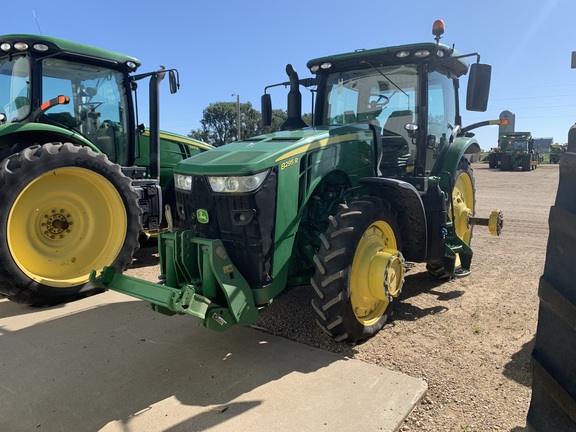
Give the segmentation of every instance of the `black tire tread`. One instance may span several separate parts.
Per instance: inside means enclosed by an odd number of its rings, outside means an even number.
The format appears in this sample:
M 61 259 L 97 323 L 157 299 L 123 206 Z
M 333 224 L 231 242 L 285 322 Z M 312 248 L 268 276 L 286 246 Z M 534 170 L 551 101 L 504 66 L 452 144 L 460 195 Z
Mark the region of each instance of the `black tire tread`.
M 377 323 L 365 328 L 355 317 L 351 307 L 349 286 L 350 270 L 356 247 L 366 228 L 376 220 L 386 220 L 393 225 L 396 233 L 400 232 L 397 226 L 396 217 L 389 203 L 377 197 L 368 196 L 357 199 L 352 199 L 348 205 L 342 205 L 340 211 L 334 216 L 330 217 L 331 223 L 324 234 L 324 239 L 318 253 L 314 256 L 314 261 L 317 265 L 317 271 L 310 282 L 317 297 L 312 300 L 312 307 L 317 315 L 316 320 L 322 330 L 336 341 L 345 341 L 353 343 L 369 338 L 379 331 L 385 325 L 391 310 L 391 304 Z
M 3 205 L 0 209 L 0 224 L 6 228 L 8 215 L 13 201 L 30 180 L 30 175 L 34 178 L 50 170 L 68 166 L 82 166 L 101 175 L 115 187 L 122 197 L 127 214 L 127 230 L 125 242 L 114 262 L 109 264 L 119 271 L 123 271 L 132 261 L 132 257 L 139 246 L 138 238 L 141 230 L 140 219 L 141 210 L 138 204 L 138 196 L 131 184 L 131 180 L 122 173 L 120 166 L 112 162 L 103 154 L 98 153 L 88 147 L 67 143 L 47 143 L 43 145 L 34 145 L 23 149 L 0 162 L 0 201 Z M 7 234 L 3 228 L 0 232 L 0 292 L 8 296 L 14 302 L 36 306 L 57 304 L 103 291 L 88 284 L 83 284 L 68 288 L 53 288 L 29 279 L 17 266 L 12 259 L 7 244 Z

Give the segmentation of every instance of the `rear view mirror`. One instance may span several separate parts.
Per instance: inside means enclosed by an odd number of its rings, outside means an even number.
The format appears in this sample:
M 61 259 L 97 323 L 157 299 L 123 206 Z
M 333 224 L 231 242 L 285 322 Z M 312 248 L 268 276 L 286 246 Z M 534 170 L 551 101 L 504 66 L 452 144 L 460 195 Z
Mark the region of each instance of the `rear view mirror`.
M 178 72 L 175 70 L 170 70 L 169 73 L 169 83 L 170 91 L 173 95 L 174 94 L 178 91 L 179 87 L 179 79 Z
M 476 63 L 471 65 L 468 83 L 466 105 L 466 109 L 470 111 L 477 111 L 484 112 L 487 108 L 490 87 L 491 75 L 491 65 L 478 63 Z
M 261 108 L 262 122 L 262 126 L 270 126 L 272 122 L 272 107 L 271 98 L 270 94 L 263 94 L 261 98 Z

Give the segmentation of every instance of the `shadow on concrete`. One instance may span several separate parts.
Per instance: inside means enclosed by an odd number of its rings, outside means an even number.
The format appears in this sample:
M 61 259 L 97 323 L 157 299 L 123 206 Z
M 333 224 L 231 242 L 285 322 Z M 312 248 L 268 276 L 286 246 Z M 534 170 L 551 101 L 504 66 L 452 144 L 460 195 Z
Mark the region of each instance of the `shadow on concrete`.
M 10 301 L 3 297 L 0 301 L 0 319 L 11 317 L 15 317 L 21 315 L 27 315 L 36 313 L 40 313 L 48 309 L 57 309 L 63 307 L 62 305 L 35 307 L 20 304 Z
M 194 318 L 165 316 L 151 312 L 145 302 L 131 302 L 103 304 L 51 320 L 38 322 L 14 331 L 8 330 L 9 326 L 0 327 L 0 362 L 3 371 L 0 386 L 0 430 L 13 432 L 39 430 L 97 431 L 112 422 L 127 424 L 138 414 L 169 398 L 176 398 L 182 405 L 200 407 L 226 406 L 225 412 L 206 408 L 165 431 L 205 430 L 262 404 L 261 400 L 242 402 L 234 401 L 237 397 L 295 372 L 306 374 L 317 371 L 340 359 L 339 356 L 314 355 L 314 349 L 306 346 L 295 355 L 281 348 L 279 339 L 265 334 L 238 327 L 221 334 L 199 327 Z M 2 301 L 1 309 L 21 311 L 7 314 L 17 321 L 27 314 L 27 319 L 34 319 L 33 310 Z

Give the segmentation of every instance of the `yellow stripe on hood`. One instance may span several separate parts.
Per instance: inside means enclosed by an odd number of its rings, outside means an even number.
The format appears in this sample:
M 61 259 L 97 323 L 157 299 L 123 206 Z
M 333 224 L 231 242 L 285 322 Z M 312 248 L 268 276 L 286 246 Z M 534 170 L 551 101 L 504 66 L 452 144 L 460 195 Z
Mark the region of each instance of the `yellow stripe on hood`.
M 307 144 L 301 146 L 282 155 L 275 160 L 276 163 L 281 161 L 309 151 L 324 147 L 330 145 L 352 140 L 357 139 L 358 137 L 358 133 L 353 133 L 344 135 L 326 138 Z

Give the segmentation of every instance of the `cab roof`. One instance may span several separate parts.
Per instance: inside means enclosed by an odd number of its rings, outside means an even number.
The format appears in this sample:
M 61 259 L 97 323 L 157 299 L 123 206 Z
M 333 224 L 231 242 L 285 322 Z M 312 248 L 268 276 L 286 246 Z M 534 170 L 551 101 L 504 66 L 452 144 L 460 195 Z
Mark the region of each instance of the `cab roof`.
M 28 47 L 27 51 L 42 55 L 49 55 L 55 53 L 77 55 L 119 64 L 125 64 L 131 61 L 136 67 L 130 70 L 134 70 L 140 66 L 141 62 L 136 58 L 112 51 L 80 43 L 54 37 L 30 34 L 9 34 L 0 36 L 0 55 L 5 53 L 10 54 L 14 54 L 23 51 L 15 49 L 14 45 L 18 42 L 26 43 Z M 38 44 L 45 45 L 49 49 L 46 51 L 39 51 L 33 47 Z M 6 49 L 2 48 L 2 44 L 9 44 L 10 48 Z
M 357 68 L 368 67 L 368 65 L 360 63 L 366 61 L 376 67 L 390 64 L 407 63 L 413 63 L 425 60 L 442 61 L 442 65 L 450 70 L 457 76 L 465 75 L 468 71 L 469 63 L 465 58 L 456 58 L 462 54 L 452 48 L 445 45 L 429 42 L 425 43 L 410 44 L 372 49 L 367 50 L 363 49 L 352 52 L 322 57 L 308 61 L 307 66 L 309 69 L 316 65 L 320 65 L 326 63 L 332 63 L 331 71 L 335 71 L 348 70 Z M 429 55 L 425 57 L 420 57 L 415 53 L 429 51 Z M 403 57 L 398 57 L 399 53 L 402 53 Z

